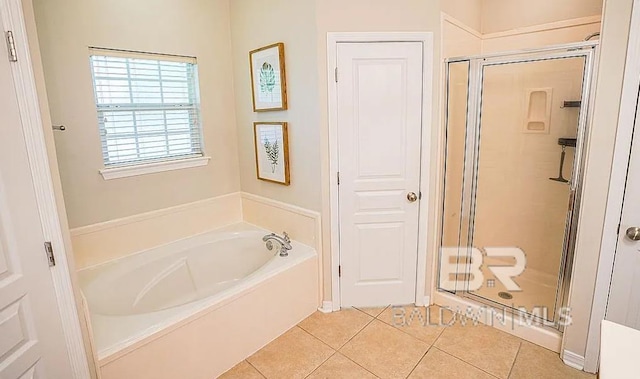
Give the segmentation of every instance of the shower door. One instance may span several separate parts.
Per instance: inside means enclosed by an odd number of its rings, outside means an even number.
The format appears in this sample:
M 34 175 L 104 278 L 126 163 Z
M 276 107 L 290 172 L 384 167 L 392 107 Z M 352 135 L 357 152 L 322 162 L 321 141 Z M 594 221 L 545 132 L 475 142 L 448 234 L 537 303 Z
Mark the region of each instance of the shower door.
M 566 314 L 561 310 L 566 298 L 573 255 L 574 238 L 581 179 L 581 160 L 586 128 L 594 45 L 581 44 L 580 49 L 568 48 L 548 49 L 544 51 L 453 60 L 448 61 L 447 138 L 440 275 L 439 282 L 441 289 L 478 300 L 495 308 L 528 314 L 532 319 L 560 328 Z

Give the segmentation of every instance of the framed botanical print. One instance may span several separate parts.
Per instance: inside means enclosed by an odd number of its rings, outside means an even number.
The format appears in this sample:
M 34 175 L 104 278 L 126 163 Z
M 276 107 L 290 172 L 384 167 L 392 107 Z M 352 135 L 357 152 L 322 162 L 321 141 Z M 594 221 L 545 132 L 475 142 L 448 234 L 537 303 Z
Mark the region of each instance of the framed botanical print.
M 290 185 L 289 155 L 288 146 L 288 129 L 286 122 L 254 122 L 254 140 L 256 159 L 256 167 L 258 179 L 285 185 Z
M 277 43 L 249 52 L 250 62 L 253 106 L 253 110 L 257 112 L 283 110 L 287 110 L 287 97 L 285 68 L 284 47 L 284 43 Z

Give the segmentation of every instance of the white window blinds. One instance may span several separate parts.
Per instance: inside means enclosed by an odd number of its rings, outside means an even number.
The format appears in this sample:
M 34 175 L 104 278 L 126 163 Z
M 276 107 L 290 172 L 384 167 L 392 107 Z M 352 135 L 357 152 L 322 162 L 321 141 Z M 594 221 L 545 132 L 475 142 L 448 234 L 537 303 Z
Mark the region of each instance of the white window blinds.
M 104 162 L 106 167 L 195 157 L 203 155 L 197 81 L 197 65 L 193 58 L 92 49 L 90 58 Z

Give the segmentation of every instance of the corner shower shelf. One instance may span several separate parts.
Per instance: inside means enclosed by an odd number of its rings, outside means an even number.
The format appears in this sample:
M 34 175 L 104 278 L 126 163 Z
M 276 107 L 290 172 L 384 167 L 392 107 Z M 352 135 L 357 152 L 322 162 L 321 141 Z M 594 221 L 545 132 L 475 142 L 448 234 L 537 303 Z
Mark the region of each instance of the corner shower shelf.
M 581 100 L 574 100 L 572 101 L 564 101 L 563 104 L 561 108 L 580 108 L 581 106 Z
M 564 183 L 569 183 L 571 182 L 563 177 L 564 164 L 566 152 L 566 147 L 571 147 L 575 148 L 577 145 L 577 138 L 558 138 L 558 145 L 562 146 L 562 149 L 560 161 L 558 177 L 549 178 L 549 180 Z
M 577 139 L 575 138 L 559 138 L 558 141 L 558 145 L 568 147 L 574 147 L 574 149 L 577 145 Z

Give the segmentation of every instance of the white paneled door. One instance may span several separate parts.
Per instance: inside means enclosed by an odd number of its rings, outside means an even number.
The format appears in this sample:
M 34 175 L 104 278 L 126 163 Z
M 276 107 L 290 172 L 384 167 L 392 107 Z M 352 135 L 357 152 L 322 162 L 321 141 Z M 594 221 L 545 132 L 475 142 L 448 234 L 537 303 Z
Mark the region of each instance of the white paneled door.
M 627 176 L 622 216 L 621 216 L 618 240 L 606 319 L 640 330 L 640 200 L 640 151 L 640 101 L 637 105 L 636 123 L 634 129 L 632 146 Z
M 52 279 L 44 247 L 44 239 L 19 111 L 8 59 L 5 51 L 0 57 L 0 340 L 0 379 L 45 378 L 64 379 L 73 377 L 71 370 L 56 298 L 52 283 Z
M 342 306 L 376 306 L 414 303 L 416 298 L 416 282 L 418 239 L 423 80 L 423 45 L 419 42 L 378 42 L 374 43 L 337 43 L 337 111 L 339 178 L 340 282 Z

